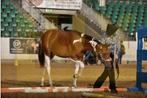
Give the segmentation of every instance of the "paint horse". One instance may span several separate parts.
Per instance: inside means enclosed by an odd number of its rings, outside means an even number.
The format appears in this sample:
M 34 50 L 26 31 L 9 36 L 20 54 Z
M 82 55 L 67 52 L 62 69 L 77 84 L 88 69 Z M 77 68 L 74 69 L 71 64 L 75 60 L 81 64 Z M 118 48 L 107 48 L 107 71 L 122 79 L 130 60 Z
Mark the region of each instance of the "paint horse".
M 49 83 L 50 86 L 53 86 L 53 83 L 52 83 L 50 71 L 51 71 L 50 61 L 55 55 L 60 57 L 67 58 L 71 58 L 69 59 L 75 62 L 75 69 L 73 77 L 73 86 L 76 87 L 77 87 L 77 82 L 78 76 L 79 78 L 81 74 L 83 69 L 84 69 L 83 57 L 86 51 L 93 51 L 93 50 L 97 52 L 98 53 L 102 54 L 103 58 L 106 60 L 110 59 L 110 55 L 109 53 L 108 46 L 107 45 L 98 43 L 92 40 L 92 37 L 91 37 L 87 35 L 81 34 L 80 32 L 74 31 L 67 31 L 55 29 L 51 29 L 53 30 L 49 30 L 42 34 L 41 41 L 39 45 L 39 50 L 38 54 L 39 60 L 41 66 L 44 67 L 43 75 L 41 81 L 41 86 L 44 86 L 44 77 L 47 71 L 48 75 Z

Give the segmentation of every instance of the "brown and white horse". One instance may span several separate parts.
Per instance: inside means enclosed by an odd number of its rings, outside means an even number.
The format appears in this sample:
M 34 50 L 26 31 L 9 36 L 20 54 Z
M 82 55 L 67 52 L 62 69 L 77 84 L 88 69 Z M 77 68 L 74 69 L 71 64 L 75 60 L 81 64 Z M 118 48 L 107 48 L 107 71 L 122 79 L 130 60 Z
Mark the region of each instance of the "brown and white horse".
M 91 39 L 93 38 L 87 35 L 81 34 L 80 32 L 74 31 L 67 31 L 55 29 L 51 29 L 53 30 L 49 30 L 42 34 L 41 41 L 39 45 L 39 50 L 38 54 L 39 60 L 41 66 L 44 67 L 43 75 L 41 81 L 41 85 L 44 86 L 44 77 L 46 72 L 48 73 L 49 83 L 50 86 L 53 86 L 51 78 L 50 69 L 51 71 L 50 61 L 55 55 L 60 57 L 67 58 L 71 58 L 69 59 L 75 62 L 75 69 L 73 77 L 73 86 L 76 87 L 77 87 L 77 78 L 81 75 L 82 71 L 84 68 L 83 57 L 86 51 L 91 50 L 89 51 L 93 51 L 93 50 L 97 53 L 101 54 L 101 55 L 105 60 L 110 61 L 110 56 L 108 48 L 108 45 L 104 44 L 101 44 L 96 42 Z

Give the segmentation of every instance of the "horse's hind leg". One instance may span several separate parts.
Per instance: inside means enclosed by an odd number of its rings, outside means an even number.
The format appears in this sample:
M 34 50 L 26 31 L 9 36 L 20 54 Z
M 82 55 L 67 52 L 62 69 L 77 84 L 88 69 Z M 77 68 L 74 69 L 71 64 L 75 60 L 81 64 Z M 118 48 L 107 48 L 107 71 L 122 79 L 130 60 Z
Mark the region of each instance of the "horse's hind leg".
M 81 77 L 81 74 L 84 68 L 84 63 L 80 61 L 76 61 L 75 64 L 75 68 L 76 66 L 75 71 L 73 78 L 73 86 L 76 87 L 77 87 L 77 77 L 78 79 L 80 75 Z
M 51 71 L 50 61 L 50 57 L 46 55 L 45 56 L 45 66 L 48 74 L 49 84 L 51 86 L 53 86 L 51 78 L 51 73 L 50 75 Z
M 43 74 L 41 80 L 41 86 L 44 86 L 44 80 L 46 72 L 46 71 L 45 67 L 43 70 Z

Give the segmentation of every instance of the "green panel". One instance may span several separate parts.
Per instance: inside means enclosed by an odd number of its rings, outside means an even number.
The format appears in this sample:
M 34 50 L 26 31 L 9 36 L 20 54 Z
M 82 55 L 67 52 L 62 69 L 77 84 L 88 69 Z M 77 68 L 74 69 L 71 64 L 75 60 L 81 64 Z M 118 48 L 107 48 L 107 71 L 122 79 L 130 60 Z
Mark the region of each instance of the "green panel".
M 4 34 L 1 34 L 5 37 L 10 37 L 10 33 L 7 31 L 1 32 Z
M 16 22 L 19 23 L 20 23 L 21 20 L 18 18 L 16 18 Z
M 12 32 L 11 33 L 11 37 L 17 37 L 17 35 L 16 31 Z
M 4 0 L 4 2 L 2 2 L 6 5 L 9 5 L 10 4 L 10 0 Z
M 32 28 L 34 26 L 31 24 L 29 24 L 29 27 Z
M 30 32 L 36 32 L 34 26 L 31 22 L 28 21 L 27 17 L 25 17 L 17 10 L 19 9 L 16 9 L 10 1 L 11 0 L 4 0 L 2 3 L 2 8 L 1 12 L 2 10 L 1 14 L 2 12 L 1 17 L 1 26 L 2 36 L 5 37 L 17 37 L 17 36 L 21 37 L 25 37 L 30 36 L 26 33 Z M 33 36 L 36 36 L 35 33 L 33 33 Z M 89 0 L 90 2 L 92 1 L 90 0 Z
M 27 36 L 26 32 L 22 31 L 24 32 L 20 32 L 19 35 L 21 37 L 27 37 Z
M 136 13 L 138 9 L 138 7 L 139 6 L 135 5 L 133 7 L 133 12 L 135 12 Z
M 13 31 L 13 28 L 12 27 L 8 27 L 8 31 L 11 32 Z
M 1 22 L 1 27 L 4 27 L 4 22 Z
M 9 14 L 11 12 L 9 7 L 8 7 L 5 9 L 7 11 L 5 12 Z
M 100 7 L 96 6 L 95 10 L 98 11 L 100 10 Z
M 4 4 L 2 4 L 1 7 L 2 9 L 6 9 L 6 5 Z
M 5 27 L 8 27 L 8 23 L 3 23 Z
M 1 28 L 1 31 L 4 31 L 5 29 L 3 25 Z
M 91 4 L 93 8 L 97 11 L 99 11 L 99 7 L 100 9 L 99 4 L 97 0 L 92 0 L 92 4 Z
M 106 7 L 100 7 L 100 11 L 103 15 L 104 13 L 105 15 Z
M 12 26 L 14 28 L 16 28 L 17 24 L 15 23 L 13 23 Z
M 129 30 L 130 33 L 134 32 L 135 29 L 132 27 L 130 27 Z
M 122 23 L 118 21 L 117 20 L 117 24 L 120 28 L 122 25 Z
M 15 18 L 16 15 L 13 10 L 10 14 L 10 17 Z
M 30 32 L 30 29 L 26 28 L 25 31 L 26 32 Z
M 11 17 L 7 17 L 7 21 L 10 23 L 12 23 L 12 18 Z
M 21 32 L 23 30 L 17 26 L 17 27 L 16 31 L 19 32 Z
M 17 11 L 15 11 L 15 15 L 18 15 L 20 13 Z
M 7 13 L 2 13 L 2 16 L 0 17 L 5 18 L 7 17 Z
M 90 7 L 93 5 L 92 0 L 84 0 L 84 4 L 85 3 Z
M 106 5 L 106 9 L 105 13 L 106 17 L 107 15 L 111 16 L 113 7 L 114 6 L 113 3 L 110 3 Z
M 4 22 L 4 18 L 1 17 L 1 22 Z

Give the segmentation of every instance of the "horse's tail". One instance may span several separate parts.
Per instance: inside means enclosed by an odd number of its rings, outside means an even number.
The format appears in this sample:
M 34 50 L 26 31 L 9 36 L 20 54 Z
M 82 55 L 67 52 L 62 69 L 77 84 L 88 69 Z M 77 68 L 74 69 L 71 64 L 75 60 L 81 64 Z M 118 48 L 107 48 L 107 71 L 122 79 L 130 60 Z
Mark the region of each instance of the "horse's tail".
M 44 67 L 45 61 L 45 57 L 44 52 L 42 46 L 42 45 L 43 44 L 39 43 L 38 56 L 39 62 L 41 67 Z

